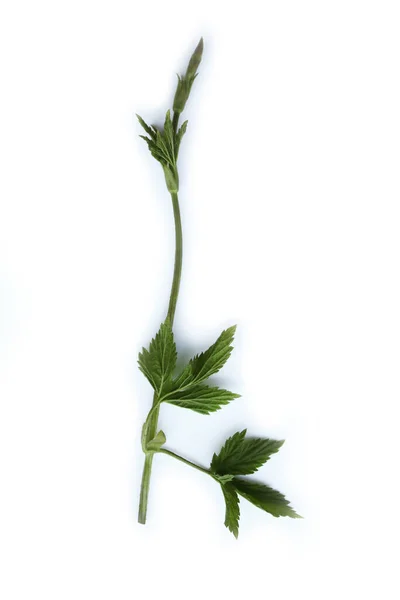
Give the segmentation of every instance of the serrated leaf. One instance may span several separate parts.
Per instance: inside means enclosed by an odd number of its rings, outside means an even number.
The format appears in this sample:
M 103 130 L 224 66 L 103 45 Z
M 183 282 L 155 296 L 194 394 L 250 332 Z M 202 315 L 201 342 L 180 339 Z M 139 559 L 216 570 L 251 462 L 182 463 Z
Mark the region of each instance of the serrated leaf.
M 153 149 L 156 148 L 155 144 L 151 139 L 146 136 L 142 135 L 139 135 L 140 138 L 144 140 L 147 144 L 151 152 L 152 152 Z
M 168 163 L 168 157 L 161 148 L 157 145 L 156 141 L 154 141 L 146 136 L 140 135 L 139 137 L 141 138 L 146 142 L 151 153 L 154 158 L 163 165 L 167 165 Z M 157 138 L 156 134 L 154 138 Z
M 253 481 L 240 478 L 234 478 L 231 483 L 240 495 L 256 506 L 276 517 L 284 516 L 288 516 L 292 518 L 303 518 L 296 513 L 285 496 L 278 491 L 266 485 Z
M 172 330 L 169 320 L 166 320 L 161 326 L 155 337 L 151 342 L 148 350 L 143 348 L 138 360 L 140 370 L 142 371 L 156 392 L 160 395 L 162 391 L 164 384 L 169 381 L 176 366 L 177 353 Z
M 174 163 L 175 163 L 175 144 L 173 128 L 171 119 L 170 114 L 170 110 L 168 110 L 165 117 L 163 137 L 169 149 Z
M 239 521 L 240 515 L 239 498 L 237 493 L 234 487 L 231 483 L 227 483 L 221 486 L 221 488 L 224 496 L 226 509 L 225 512 L 225 520 L 224 524 L 233 534 L 237 539 L 239 530 Z
M 176 134 L 175 142 L 175 146 L 176 156 L 178 156 L 180 145 L 183 137 L 186 132 L 187 128 L 188 121 L 185 121 L 179 129 Z
M 182 372 L 177 378 L 174 383 L 176 389 L 180 389 L 185 388 L 196 383 L 200 383 L 219 371 L 224 365 L 231 354 L 233 348 L 232 344 L 234 336 L 236 330 L 236 326 L 232 326 L 222 332 L 214 344 L 204 352 L 192 358 Z
M 163 131 L 159 131 L 156 127 L 147 125 L 143 119 L 138 114 L 137 117 L 140 123 L 150 137 L 141 136 L 146 142 L 153 157 L 164 166 L 169 166 L 173 171 L 176 167 L 176 160 L 177 156 L 176 141 L 169 109 L 166 114 Z
M 155 140 L 156 132 L 156 130 L 155 130 L 148 125 L 147 124 L 140 115 L 136 114 L 138 120 L 141 125 L 146 132 L 147 133 L 148 133 L 153 140 Z M 142 137 L 144 136 L 139 136 Z
M 156 146 L 158 151 L 165 161 L 169 164 L 174 165 L 173 154 L 171 151 L 167 141 L 165 140 L 164 135 L 162 135 L 158 130 L 156 137 Z
M 275 440 L 267 438 L 258 438 L 246 437 L 246 429 L 241 432 L 238 432 L 226 440 L 218 455 L 214 453 L 211 465 L 211 470 L 219 474 L 245 475 L 252 474 L 268 460 L 272 454 L 277 452 L 284 442 L 280 440 Z
M 201 384 L 195 385 L 183 391 L 168 392 L 168 396 L 164 397 L 164 401 L 174 405 L 193 410 L 202 414 L 208 414 L 220 409 L 224 405 L 228 404 L 232 400 L 240 396 L 227 390 L 216 387 L 211 387 Z
M 166 437 L 163 431 L 161 430 L 160 430 L 153 439 L 148 442 L 147 445 L 147 450 L 152 451 L 156 451 L 160 449 L 166 442 Z

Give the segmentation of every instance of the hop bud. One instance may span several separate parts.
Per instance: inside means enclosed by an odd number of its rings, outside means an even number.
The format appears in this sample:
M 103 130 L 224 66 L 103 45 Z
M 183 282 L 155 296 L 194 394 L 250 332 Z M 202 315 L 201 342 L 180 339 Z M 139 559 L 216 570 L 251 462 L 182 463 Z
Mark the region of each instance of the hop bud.
M 195 50 L 190 59 L 189 64 L 187 68 L 186 75 L 187 78 L 193 78 L 197 75 L 197 70 L 201 62 L 203 50 L 203 38 L 201 38 Z
M 173 110 L 176 113 L 181 113 L 184 109 L 189 93 L 187 89 L 187 83 L 185 77 L 178 77 L 178 83 L 175 95 L 174 97 Z
M 197 74 L 197 70 L 201 62 L 203 50 L 203 38 L 201 38 L 195 50 L 190 59 L 185 75 L 181 77 L 178 76 L 178 84 L 174 99 L 173 107 L 174 113 L 179 113 L 183 112 L 185 106 L 191 90 L 192 85 Z

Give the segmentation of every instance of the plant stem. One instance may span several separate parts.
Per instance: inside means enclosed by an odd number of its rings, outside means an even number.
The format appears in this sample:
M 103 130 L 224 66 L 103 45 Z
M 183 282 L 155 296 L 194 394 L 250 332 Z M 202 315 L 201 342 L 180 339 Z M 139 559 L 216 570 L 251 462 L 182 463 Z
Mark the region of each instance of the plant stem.
M 174 112 L 173 117 L 172 126 L 173 124 L 173 130 L 176 135 L 178 124 L 180 114 L 178 112 Z
M 171 193 L 175 227 L 175 257 L 174 270 L 167 316 L 169 319 L 172 327 L 174 319 L 180 284 L 182 267 L 182 256 L 183 248 L 182 229 L 178 196 L 176 192 Z M 139 507 L 138 522 L 142 524 L 146 523 L 148 499 L 152 465 L 154 453 L 146 453 L 142 477 Z M 156 407 L 158 400 L 157 395 L 154 393 L 152 409 L 151 407 L 152 414 L 148 420 L 148 423 L 145 442 L 147 443 L 153 439 L 157 432 L 159 410 L 159 406 Z
M 172 282 L 167 318 L 169 318 L 172 329 L 179 291 L 181 278 L 183 245 L 181 220 L 178 196 L 176 192 L 171 194 L 173 208 L 175 227 L 175 257 L 173 281 Z
M 142 477 L 139 506 L 138 521 L 141 525 L 146 523 L 147 511 L 149 488 L 150 480 L 154 453 L 149 453 L 145 455 L 145 459 Z
M 180 456 L 169 450 L 162 448 L 161 448 L 156 452 L 165 454 L 174 458 L 195 469 L 213 477 L 213 475 L 209 470 L 186 459 Z
M 146 523 L 148 499 L 152 465 L 154 452 L 145 454 L 145 460 L 143 470 L 140 494 L 138 521 L 141 525 Z M 153 404 L 150 412 L 153 411 L 152 415 L 149 421 L 147 429 L 145 442 L 148 443 L 155 436 L 158 422 L 159 407 L 156 407 L 157 401 L 157 395 L 154 393 L 153 400 Z

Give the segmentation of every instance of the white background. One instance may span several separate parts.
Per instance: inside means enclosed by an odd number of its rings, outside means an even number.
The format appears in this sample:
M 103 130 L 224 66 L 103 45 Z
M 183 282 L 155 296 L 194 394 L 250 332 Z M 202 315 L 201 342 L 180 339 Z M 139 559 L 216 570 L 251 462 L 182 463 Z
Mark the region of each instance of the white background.
M 1 103 L 0 332 L 0 594 L 3 599 L 99 600 L 276 597 L 284 599 L 397 598 L 398 516 L 398 438 L 400 307 L 399 269 L 400 49 L 398 3 L 382 0 L 202 2 L 13 0 L 2 4 L 0 20 Z M 239 324 L 234 355 L 217 380 L 243 396 L 210 418 L 169 406 L 163 408 L 160 422 L 171 448 L 205 465 L 227 436 L 246 425 L 251 433 L 287 439 L 282 451 L 260 470 L 260 478 L 284 492 L 305 520 L 275 519 L 242 502 L 241 529 L 238 542 L 224 527 L 223 497 L 213 481 L 164 456 L 155 459 L 147 527 L 136 524 L 137 502 L 143 458 L 138 434 L 151 400 L 151 389 L 136 367 L 137 351 L 151 339 L 165 313 L 171 279 L 174 241 L 171 209 L 161 170 L 139 138 L 135 111 L 151 122 L 161 123 L 177 80 L 201 34 L 205 41 L 204 60 L 185 116 L 190 120 L 180 162 L 185 254 L 182 286 L 176 318 L 176 339 L 185 355 L 205 349 L 228 324 Z

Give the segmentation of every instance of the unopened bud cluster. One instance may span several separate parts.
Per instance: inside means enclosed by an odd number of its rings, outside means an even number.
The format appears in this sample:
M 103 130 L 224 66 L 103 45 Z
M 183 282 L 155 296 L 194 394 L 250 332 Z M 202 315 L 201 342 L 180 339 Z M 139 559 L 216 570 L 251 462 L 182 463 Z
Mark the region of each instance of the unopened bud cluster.
M 190 59 L 185 75 L 181 77 L 178 75 L 178 84 L 174 99 L 173 108 L 174 112 L 180 114 L 184 109 L 190 93 L 194 80 L 197 75 L 197 70 L 201 62 L 203 50 L 203 39 L 202 37 Z

